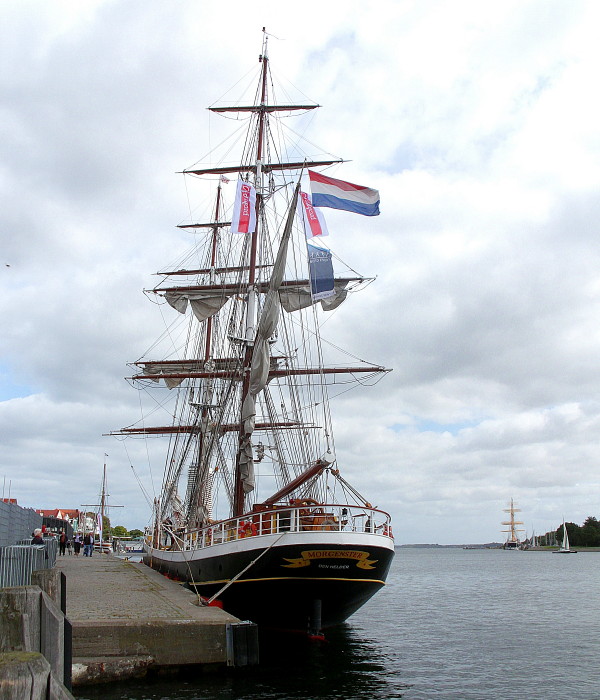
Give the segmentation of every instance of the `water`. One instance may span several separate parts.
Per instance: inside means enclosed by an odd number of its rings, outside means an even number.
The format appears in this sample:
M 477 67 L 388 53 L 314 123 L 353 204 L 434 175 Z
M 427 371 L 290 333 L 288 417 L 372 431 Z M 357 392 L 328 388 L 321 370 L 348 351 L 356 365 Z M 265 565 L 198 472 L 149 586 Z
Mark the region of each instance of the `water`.
M 79 700 L 228 700 L 305 699 L 357 700 L 370 699 L 443 700 L 596 700 L 600 699 L 600 596 L 598 592 L 600 552 L 557 556 L 547 552 L 506 552 L 501 550 L 399 549 L 385 589 L 338 630 L 328 631 L 326 643 L 312 643 L 298 638 L 261 641 L 261 665 L 257 669 L 130 683 L 76 690 Z

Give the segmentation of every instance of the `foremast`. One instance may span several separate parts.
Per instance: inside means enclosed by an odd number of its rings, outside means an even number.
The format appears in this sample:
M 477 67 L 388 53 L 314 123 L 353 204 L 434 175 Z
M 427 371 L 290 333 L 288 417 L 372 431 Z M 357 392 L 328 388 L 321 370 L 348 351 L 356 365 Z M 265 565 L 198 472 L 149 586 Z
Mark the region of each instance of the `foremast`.
M 196 468 L 189 471 L 186 504 L 187 515 L 186 520 L 188 526 L 199 526 L 204 523 L 210 514 L 206 505 L 210 498 L 210 492 L 212 478 L 209 472 L 210 440 L 212 436 L 208 434 L 210 413 L 212 409 L 212 380 L 207 378 L 203 385 L 203 393 L 198 407 L 199 423 L 202 427 L 198 434 Z M 210 281 L 213 285 L 216 281 L 217 252 L 219 239 L 221 212 L 221 202 L 222 186 L 219 180 L 214 211 L 214 223 L 209 225 L 211 231 L 210 250 Z M 202 366 L 210 369 L 211 365 L 214 317 L 210 314 L 205 322 L 205 330 Z

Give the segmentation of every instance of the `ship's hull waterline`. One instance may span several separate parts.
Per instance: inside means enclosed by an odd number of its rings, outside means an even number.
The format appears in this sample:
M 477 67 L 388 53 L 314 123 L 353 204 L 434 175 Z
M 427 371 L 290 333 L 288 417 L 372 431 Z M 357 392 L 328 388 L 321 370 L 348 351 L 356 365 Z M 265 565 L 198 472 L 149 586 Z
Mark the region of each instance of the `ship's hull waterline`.
M 343 622 L 367 601 L 384 585 L 394 553 L 393 539 L 367 533 L 336 532 L 278 534 L 245 538 L 203 549 L 188 551 L 165 550 L 147 546 L 144 561 L 153 568 L 165 574 L 187 582 L 206 600 L 215 595 L 226 610 L 240 619 L 249 620 L 266 627 L 306 632 L 314 626 L 324 629 Z M 315 623 L 315 605 L 320 619 Z

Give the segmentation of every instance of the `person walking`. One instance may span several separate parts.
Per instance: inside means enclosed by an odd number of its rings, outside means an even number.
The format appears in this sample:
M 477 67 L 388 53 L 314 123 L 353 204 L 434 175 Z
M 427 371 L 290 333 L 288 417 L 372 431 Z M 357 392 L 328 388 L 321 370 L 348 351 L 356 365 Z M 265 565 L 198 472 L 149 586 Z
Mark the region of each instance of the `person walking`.
M 60 535 L 59 540 L 59 555 L 66 555 L 67 536 L 64 530 L 63 530 Z
M 75 556 L 79 556 L 82 544 L 82 540 L 81 533 L 78 532 L 74 537 L 73 541 L 73 545 L 74 551 Z
M 86 556 L 91 556 L 91 537 L 92 537 L 90 533 L 86 533 L 83 538 L 83 556 L 88 557 Z

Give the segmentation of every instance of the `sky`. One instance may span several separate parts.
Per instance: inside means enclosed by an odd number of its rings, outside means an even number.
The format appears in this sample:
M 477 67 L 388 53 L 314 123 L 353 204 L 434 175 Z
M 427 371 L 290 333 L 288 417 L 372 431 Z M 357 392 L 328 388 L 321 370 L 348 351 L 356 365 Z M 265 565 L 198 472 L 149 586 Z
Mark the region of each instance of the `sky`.
M 513 497 L 528 535 L 600 514 L 598 439 L 600 432 L 600 239 L 600 102 L 597 97 L 599 3 L 555 0 L 380 0 L 376 3 L 307 0 L 301 7 L 282 2 L 229 3 L 153 0 L 21 1 L 1 3 L 0 276 L 0 480 L 4 493 L 28 508 L 75 508 L 98 500 L 105 461 L 111 503 L 125 506 L 110 513 L 113 524 L 144 528 L 151 512 L 139 483 L 151 497 L 159 487 L 163 465 L 156 449 L 104 435 L 139 418 L 139 396 L 123 377 L 163 329 L 159 310 L 141 292 L 192 240 L 175 226 L 187 215 L 187 193 L 180 171 L 204 157 L 216 136 L 206 110 L 256 70 L 265 25 L 275 76 L 322 106 L 311 125 L 310 141 L 348 160 L 334 176 L 379 189 L 382 214 L 375 219 L 338 213 L 327 218 L 330 230 L 337 228 L 336 253 L 378 280 L 354 300 L 354 312 L 335 326 L 336 342 L 368 360 L 394 369 L 376 386 L 335 400 L 336 449 L 344 476 L 376 505 L 392 514 L 396 542 L 455 544 L 503 540 L 504 510 Z

